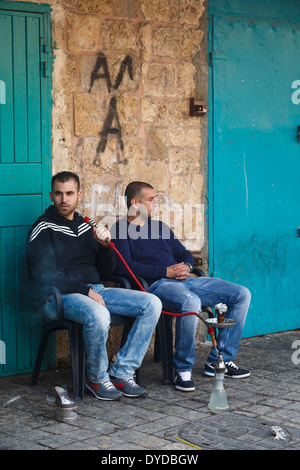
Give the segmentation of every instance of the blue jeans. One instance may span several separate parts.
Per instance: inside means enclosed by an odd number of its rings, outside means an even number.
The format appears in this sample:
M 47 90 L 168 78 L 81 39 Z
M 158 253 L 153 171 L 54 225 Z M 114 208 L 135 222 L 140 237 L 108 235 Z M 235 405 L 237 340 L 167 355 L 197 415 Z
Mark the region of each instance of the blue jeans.
M 150 342 L 152 335 L 161 313 L 162 306 L 160 300 L 152 294 L 137 291 L 118 288 L 106 288 L 100 284 L 89 286 L 101 295 L 105 302 L 106 308 L 89 297 L 78 293 L 66 294 L 62 295 L 62 299 L 65 318 L 74 321 L 83 325 L 83 333 L 86 355 L 86 365 L 87 377 L 93 382 L 98 383 L 108 380 L 109 374 L 121 378 L 132 378 L 136 369 L 140 367 Z M 108 361 L 106 345 L 110 323 L 110 313 L 129 317 L 135 319 L 125 344 L 118 353 L 116 362 L 113 363 L 108 373 Z M 51 318 L 56 318 L 54 301 L 51 297 L 46 304 L 46 314 Z
M 213 306 L 219 303 L 225 303 L 228 308 L 226 317 L 237 321 L 236 325 L 230 328 L 220 329 L 217 342 L 219 351 L 221 352 L 225 363 L 233 359 L 237 353 L 251 298 L 249 290 L 245 287 L 215 278 L 206 277 L 190 278 L 180 281 L 164 278 L 156 282 L 150 287 L 149 291 L 160 298 L 162 302 L 164 310 L 176 313 L 197 312 L 201 312 L 202 306 Z M 176 371 L 191 371 L 195 360 L 195 336 L 199 319 L 194 315 L 180 317 L 176 317 L 175 352 L 173 359 L 173 364 Z M 216 362 L 217 356 L 213 347 L 208 357 L 209 362 Z

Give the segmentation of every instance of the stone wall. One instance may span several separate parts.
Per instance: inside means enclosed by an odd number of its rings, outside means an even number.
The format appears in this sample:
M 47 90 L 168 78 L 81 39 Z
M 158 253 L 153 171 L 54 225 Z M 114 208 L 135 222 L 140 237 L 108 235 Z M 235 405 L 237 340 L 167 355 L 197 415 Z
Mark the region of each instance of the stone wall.
M 77 172 L 81 177 L 84 194 L 82 211 L 97 221 L 118 216 L 123 209 L 119 199 L 128 183 L 133 180 L 138 179 L 150 182 L 158 192 L 160 203 L 176 212 L 183 210 L 184 204 L 194 206 L 203 204 L 206 191 L 206 117 L 189 117 L 189 101 L 191 97 L 201 98 L 206 93 L 207 85 L 202 79 L 206 53 L 206 31 L 205 8 L 201 0 L 139 0 L 134 1 L 106 0 L 67 0 L 53 4 L 53 36 L 55 58 L 53 64 L 53 172 L 59 171 L 66 168 Z M 178 220 L 174 230 L 179 229 L 179 236 L 191 250 L 197 251 L 203 247 L 205 237 L 203 231 L 203 207 L 197 207 L 199 218 L 183 231 Z
M 207 24 L 205 0 L 51 0 L 52 13 L 53 57 L 53 173 L 66 169 L 77 172 L 81 178 L 84 195 L 81 210 L 98 222 L 102 220 L 110 225 L 117 216 L 125 213 L 120 199 L 127 184 L 133 180 L 148 181 L 158 192 L 158 198 L 163 208 L 160 212 L 186 246 L 203 259 L 205 270 L 206 250 L 206 231 L 204 220 L 206 193 L 206 138 L 207 117 L 189 117 L 190 97 L 207 101 L 207 67 L 206 46 Z

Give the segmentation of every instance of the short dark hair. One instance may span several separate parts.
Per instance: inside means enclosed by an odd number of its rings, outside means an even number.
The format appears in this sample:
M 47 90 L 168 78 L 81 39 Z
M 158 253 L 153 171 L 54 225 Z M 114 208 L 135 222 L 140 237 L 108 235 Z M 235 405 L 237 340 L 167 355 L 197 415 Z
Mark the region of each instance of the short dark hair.
M 78 188 L 78 192 L 80 189 L 80 182 L 79 178 L 77 174 L 69 171 L 62 171 L 60 172 L 59 172 L 52 177 L 51 184 L 51 189 L 53 192 L 54 185 L 56 181 L 63 182 L 63 183 L 70 180 L 71 179 L 75 180 L 76 183 Z
M 144 188 L 153 189 L 153 187 L 149 184 L 145 182 L 137 181 L 133 181 L 126 187 L 125 191 L 125 195 L 127 206 L 128 210 L 129 209 L 131 205 L 131 201 L 134 197 L 138 197 Z

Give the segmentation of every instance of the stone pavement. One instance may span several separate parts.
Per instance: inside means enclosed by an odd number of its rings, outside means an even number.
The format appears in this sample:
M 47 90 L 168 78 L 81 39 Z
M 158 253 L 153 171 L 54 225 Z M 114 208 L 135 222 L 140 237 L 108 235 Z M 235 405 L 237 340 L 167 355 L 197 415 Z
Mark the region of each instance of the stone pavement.
M 103 402 L 86 393 L 85 400 L 77 407 L 77 420 L 67 424 L 56 421 L 53 400 L 56 385 L 66 384 L 71 397 L 71 376 L 69 370 L 54 370 L 42 372 L 37 387 L 29 388 L 30 374 L 0 378 L 0 450 L 102 450 L 101 455 L 105 455 L 105 451 L 117 451 L 120 456 L 123 452 L 140 450 L 189 455 L 205 450 L 227 449 L 232 450 L 300 450 L 300 367 L 300 352 L 300 332 L 294 331 L 273 334 L 242 340 L 236 363 L 251 370 L 250 378 L 237 380 L 225 379 L 225 387 L 230 408 L 227 412 L 215 413 L 208 410 L 207 406 L 215 379 L 204 376 L 203 367 L 210 345 L 205 343 L 197 351 L 197 359 L 193 374 L 196 387 L 196 392 L 185 393 L 177 391 L 171 386 L 161 385 L 162 376 L 160 364 L 147 357 L 142 367 L 141 384 L 148 390 L 148 397 L 141 399 L 122 398 L 119 402 Z M 285 440 L 275 440 L 271 430 L 273 425 L 280 426 L 285 434 Z M 14 393 L 17 399 L 7 404 Z

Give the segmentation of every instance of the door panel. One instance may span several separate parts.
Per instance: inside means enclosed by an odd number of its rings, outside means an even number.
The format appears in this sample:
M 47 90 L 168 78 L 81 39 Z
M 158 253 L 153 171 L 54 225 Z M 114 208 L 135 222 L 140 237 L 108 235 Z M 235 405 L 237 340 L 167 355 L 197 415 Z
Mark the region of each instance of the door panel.
M 291 101 L 293 81 L 300 77 L 300 62 L 294 58 L 300 55 L 300 23 L 258 18 L 249 18 L 223 14 L 213 14 L 212 78 L 213 94 L 213 163 L 212 168 L 213 208 L 211 248 L 213 252 L 211 270 L 213 275 L 247 286 L 252 294 L 252 301 L 244 331 L 244 336 L 250 336 L 300 327 L 300 239 L 297 235 L 297 229 L 300 225 L 300 196 L 299 185 L 300 163 L 300 144 L 296 139 L 297 129 L 300 124 L 299 108 Z
M 26 285 L 26 272 L 25 261 L 26 237 L 29 227 L 43 211 L 48 200 L 48 187 L 51 176 L 51 112 L 49 104 L 51 100 L 51 78 L 43 76 L 41 62 L 50 60 L 50 56 L 45 58 L 45 44 L 49 44 L 50 18 L 48 7 L 37 6 L 36 12 L 31 4 L 25 6 L 9 2 L 4 6 L 0 1 L 0 44 L 6 46 L 0 48 L 0 78 L 2 89 L 0 104 L 0 212 L 1 286 L 0 321 L 0 333 L 1 345 L 5 344 L 5 361 L 0 361 L 0 375 L 8 375 L 32 370 L 41 333 L 41 318 L 35 316 L 31 310 L 29 295 Z M 53 348 L 50 348 L 49 356 L 53 361 Z

